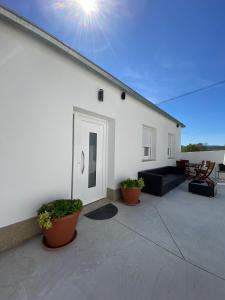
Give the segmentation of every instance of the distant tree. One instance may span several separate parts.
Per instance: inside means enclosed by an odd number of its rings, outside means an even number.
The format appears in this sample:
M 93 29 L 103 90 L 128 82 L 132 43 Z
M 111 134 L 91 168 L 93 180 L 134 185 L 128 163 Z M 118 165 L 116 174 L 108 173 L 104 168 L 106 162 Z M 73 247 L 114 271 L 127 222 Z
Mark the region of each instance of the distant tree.
M 200 150 L 198 151 L 206 151 L 208 146 L 208 144 L 206 143 L 199 143 L 197 144 Z
M 181 151 L 184 152 L 189 152 L 206 151 L 210 151 L 225 150 L 225 146 L 215 145 L 209 145 L 206 143 L 199 143 L 195 144 L 189 144 L 185 146 L 181 146 Z
M 182 152 L 190 152 L 205 151 L 206 149 L 206 145 L 202 143 L 197 143 L 199 144 L 189 144 L 185 146 L 182 146 Z

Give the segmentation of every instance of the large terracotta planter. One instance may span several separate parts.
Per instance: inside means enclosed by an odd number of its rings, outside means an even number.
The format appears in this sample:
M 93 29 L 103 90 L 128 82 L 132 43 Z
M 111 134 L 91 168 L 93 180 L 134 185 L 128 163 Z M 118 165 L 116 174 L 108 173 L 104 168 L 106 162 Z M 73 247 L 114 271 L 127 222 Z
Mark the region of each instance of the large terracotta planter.
M 67 245 L 69 243 L 75 239 L 76 235 L 76 227 L 80 213 L 80 211 L 79 211 L 75 213 L 64 217 L 59 219 L 53 219 L 52 222 L 52 227 L 49 229 L 43 229 L 44 240 L 44 244 L 47 246 L 51 248 L 56 248 Z
M 141 189 L 139 188 L 121 188 L 122 196 L 123 199 L 126 204 L 129 205 L 134 206 L 140 203 L 139 196 L 140 198 Z

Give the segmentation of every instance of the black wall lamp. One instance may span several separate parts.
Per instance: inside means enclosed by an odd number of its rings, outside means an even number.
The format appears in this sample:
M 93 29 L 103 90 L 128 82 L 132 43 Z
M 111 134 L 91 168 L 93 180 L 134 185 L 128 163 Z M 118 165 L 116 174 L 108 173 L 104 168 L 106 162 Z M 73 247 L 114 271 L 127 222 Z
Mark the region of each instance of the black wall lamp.
M 102 102 L 104 101 L 104 90 L 103 89 L 99 89 L 98 94 L 98 100 Z
M 126 92 L 122 92 L 121 95 L 121 99 L 124 100 L 126 99 Z

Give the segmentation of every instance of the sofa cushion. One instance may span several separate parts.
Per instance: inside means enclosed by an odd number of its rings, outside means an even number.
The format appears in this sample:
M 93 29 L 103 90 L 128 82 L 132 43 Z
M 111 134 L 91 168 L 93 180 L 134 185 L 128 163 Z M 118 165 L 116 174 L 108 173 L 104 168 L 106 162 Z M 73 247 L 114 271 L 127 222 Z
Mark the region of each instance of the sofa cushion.
M 167 175 L 163 175 L 163 185 L 167 184 L 173 181 L 176 181 L 178 179 L 179 175 L 175 174 L 165 174 Z

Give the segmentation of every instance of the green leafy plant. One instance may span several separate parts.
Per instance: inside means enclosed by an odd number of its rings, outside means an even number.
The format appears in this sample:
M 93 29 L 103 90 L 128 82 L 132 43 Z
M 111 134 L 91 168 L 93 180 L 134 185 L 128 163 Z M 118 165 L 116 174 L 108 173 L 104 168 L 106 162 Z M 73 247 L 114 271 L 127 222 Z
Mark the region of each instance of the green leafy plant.
M 138 188 L 142 189 L 145 186 L 143 178 L 135 179 L 131 179 L 129 178 L 124 181 L 122 181 L 120 185 L 121 185 L 121 187 L 126 189 L 127 188 Z
M 54 219 L 58 219 L 63 218 L 63 217 L 74 213 L 81 210 L 83 206 L 83 204 L 81 200 L 77 199 L 75 200 L 61 199 L 59 200 L 55 200 L 51 202 L 44 204 L 39 208 L 38 213 L 38 222 L 41 228 L 48 229 L 52 227 L 52 223 L 51 220 Z
M 39 214 L 38 217 L 38 221 L 41 228 L 43 228 L 48 229 L 52 227 L 52 224 L 50 214 L 46 211 L 44 212 Z

